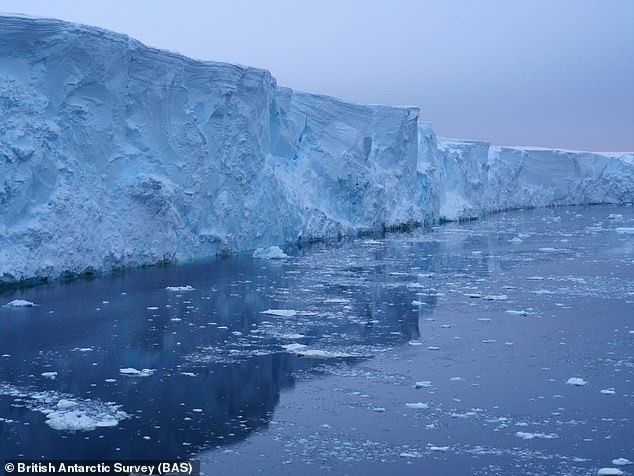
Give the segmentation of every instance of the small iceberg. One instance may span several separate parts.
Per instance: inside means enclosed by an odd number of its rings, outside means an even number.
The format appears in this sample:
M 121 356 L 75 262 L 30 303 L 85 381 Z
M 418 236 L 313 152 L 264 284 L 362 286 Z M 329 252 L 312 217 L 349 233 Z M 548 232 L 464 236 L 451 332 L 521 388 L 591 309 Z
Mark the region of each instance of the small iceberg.
M 585 386 L 588 382 L 584 380 L 581 378 L 575 377 L 571 377 L 565 382 L 567 385 L 580 386 Z
M 196 291 L 194 290 L 196 289 L 189 285 L 184 285 L 186 286 L 170 286 L 166 287 L 166 290 L 172 292 L 183 292 Z
M 140 370 L 133 368 L 123 368 L 119 370 L 122 375 L 133 377 L 148 377 L 152 375 L 155 371 L 155 369 L 149 369 L 145 368 Z
M 417 402 L 415 403 L 406 403 L 405 406 L 410 409 L 417 409 L 415 410 L 424 409 L 428 409 L 429 407 L 429 405 L 422 402 Z
M 293 317 L 297 315 L 297 311 L 293 310 L 273 309 L 267 309 L 269 310 L 261 311 L 261 314 L 277 316 L 284 317 Z
M 38 305 L 32 302 L 25 300 L 19 299 L 17 299 L 5 304 L 5 307 L 33 307 L 38 306 Z
M 616 468 L 610 468 L 606 467 L 598 470 L 597 473 L 598 476 L 623 476 L 624 474 L 620 469 Z
M 267 248 L 257 248 L 253 254 L 253 258 L 260 259 L 284 259 L 289 257 L 280 247 L 276 246 L 272 246 Z

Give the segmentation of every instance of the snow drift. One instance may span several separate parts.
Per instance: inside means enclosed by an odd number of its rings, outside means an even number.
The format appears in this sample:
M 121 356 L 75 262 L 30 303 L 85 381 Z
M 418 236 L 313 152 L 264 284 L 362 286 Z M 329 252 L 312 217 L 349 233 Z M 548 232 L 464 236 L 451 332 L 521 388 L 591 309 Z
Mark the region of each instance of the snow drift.
M 100 29 L 53 20 L 0 15 L 0 283 L 114 269 L 177 260 L 187 260 L 305 240 L 323 239 L 445 219 L 469 218 L 507 208 L 566 204 L 631 202 L 634 197 L 634 158 L 632 154 L 601 154 L 521 148 L 494 147 L 486 143 L 436 138 L 430 124 L 419 121 L 419 109 L 360 105 L 279 87 L 268 71 L 222 63 L 196 61 L 176 54 L 147 47 L 129 37 Z

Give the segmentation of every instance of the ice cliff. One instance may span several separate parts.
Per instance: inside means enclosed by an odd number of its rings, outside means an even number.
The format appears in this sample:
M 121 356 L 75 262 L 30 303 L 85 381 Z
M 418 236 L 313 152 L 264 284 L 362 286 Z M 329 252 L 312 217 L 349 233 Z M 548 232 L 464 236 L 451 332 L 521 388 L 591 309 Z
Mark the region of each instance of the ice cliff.
M 147 47 L 129 37 L 100 29 L 53 20 L 0 15 L 0 283 L 114 269 L 175 260 L 182 261 L 277 244 L 352 235 L 362 232 L 449 219 L 471 218 L 502 209 L 544 205 L 633 202 L 634 198 L 634 154 L 601 154 L 522 148 L 497 147 L 481 142 L 436 138 L 430 124 L 419 121 L 419 109 L 359 105 L 277 86 L 275 79 L 265 70 L 220 63 L 196 61 L 176 54 Z

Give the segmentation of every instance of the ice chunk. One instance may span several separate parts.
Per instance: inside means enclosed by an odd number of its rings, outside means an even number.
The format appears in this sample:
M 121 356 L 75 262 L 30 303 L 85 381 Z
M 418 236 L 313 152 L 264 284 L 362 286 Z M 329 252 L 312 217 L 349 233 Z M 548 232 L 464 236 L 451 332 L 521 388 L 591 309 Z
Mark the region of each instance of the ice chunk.
M 503 294 L 501 295 L 487 295 L 483 297 L 484 300 L 495 301 L 503 301 L 508 300 L 508 296 Z
M 272 246 L 267 248 L 257 248 L 253 254 L 253 258 L 260 259 L 283 259 L 289 257 L 280 247 L 276 246 Z
M 296 352 L 307 348 L 307 346 L 302 344 L 296 343 L 291 344 L 283 345 L 282 348 L 289 352 Z
M 530 440 L 538 438 L 539 439 L 551 439 L 558 438 L 558 435 L 553 433 L 548 434 L 542 433 L 517 432 L 516 431 L 515 435 L 520 438 L 527 440 Z
M 631 460 L 624 458 L 621 457 L 621 458 L 614 459 L 610 462 L 614 465 L 619 466 L 623 466 L 630 465 L 634 464 Z
M 606 388 L 608 389 L 603 389 L 599 392 L 606 395 L 613 395 L 617 392 L 615 392 L 614 388 Z
M 166 290 L 172 292 L 186 292 L 193 291 L 196 289 L 189 285 L 184 285 L 186 286 L 170 286 L 166 287 Z
M 54 371 L 47 371 L 49 372 L 45 372 L 41 373 L 41 376 L 52 380 L 56 379 L 58 375 L 58 372 Z
M 429 407 L 429 405 L 422 402 L 418 402 L 414 403 L 406 403 L 405 405 L 407 408 L 419 410 L 420 409 L 428 409 Z
M 526 311 L 522 310 L 506 310 L 505 313 L 515 315 L 527 316 L 528 314 Z
M 425 455 L 424 454 L 416 451 L 404 451 L 399 454 L 400 457 L 405 458 L 421 458 Z
M 157 370 L 153 369 L 149 369 L 145 368 L 140 370 L 133 368 L 122 368 L 119 370 L 122 375 L 133 377 L 149 377 Z
M 292 317 L 297 315 L 297 311 L 293 310 L 273 309 L 267 309 L 269 310 L 261 311 L 261 314 L 271 315 L 275 316 L 286 317 Z
M 33 307 L 38 305 L 34 303 L 29 301 L 20 299 L 17 299 L 5 304 L 5 307 Z
M 571 377 L 565 382 L 567 385 L 578 386 L 585 386 L 588 382 L 578 377 Z
M 598 476 L 624 476 L 624 472 L 617 468 L 613 468 L 605 467 L 598 470 L 597 473 Z
M 430 381 L 418 381 L 417 383 L 416 381 L 414 387 L 417 388 L 428 388 L 432 387 L 432 382 Z

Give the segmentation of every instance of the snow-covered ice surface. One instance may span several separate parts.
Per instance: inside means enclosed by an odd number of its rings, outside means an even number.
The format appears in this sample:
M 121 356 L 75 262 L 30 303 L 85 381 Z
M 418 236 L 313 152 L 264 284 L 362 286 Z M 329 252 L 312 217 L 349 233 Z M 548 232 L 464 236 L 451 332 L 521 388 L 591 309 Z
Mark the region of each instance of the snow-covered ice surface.
M 201 457 L 208 472 L 237 473 L 373 474 L 378 471 L 399 474 L 510 474 L 594 474 L 620 458 L 632 460 L 634 399 L 634 321 L 634 246 L 631 235 L 618 233 L 615 228 L 634 226 L 633 207 L 554 208 L 504 213 L 479 221 L 299 249 L 286 249 L 292 260 L 256 260 L 246 256 L 188 265 L 146 269 L 132 273 L 4 291 L 0 303 L 22 298 L 40 305 L 18 310 L 0 306 L 0 386 L 11 391 L 0 391 L 1 460 L 19 454 L 32 458 Z M 47 395 L 49 404 L 15 394 Z M 165 289 L 185 285 L 193 289 L 179 294 Z M 586 385 L 566 385 L 570 378 L 582 379 Z M 56 379 L 41 377 L 55 371 Z M 519 235 L 523 243 L 508 242 Z
M 634 155 L 494 146 L 484 142 L 436 138 L 430 123 L 420 121 L 420 110 L 410 107 L 367 106 L 279 87 L 269 71 L 229 64 L 199 61 L 145 46 L 126 36 L 91 27 L 35 18 L 0 16 L 0 283 L 71 276 L 174 261 L 184 262 L 232 252 L 257 250 L 271 258 L 271 247 L 445 220 L 479 217 L 497 210 L 550 205 L 633 202 L 634 198 Z M 634 230 L 615 215 L 609 221 L 620 224 L 619 233 L 631 234 Z M 516 235 L 505 238 L 519 244 L 523 238 Z

